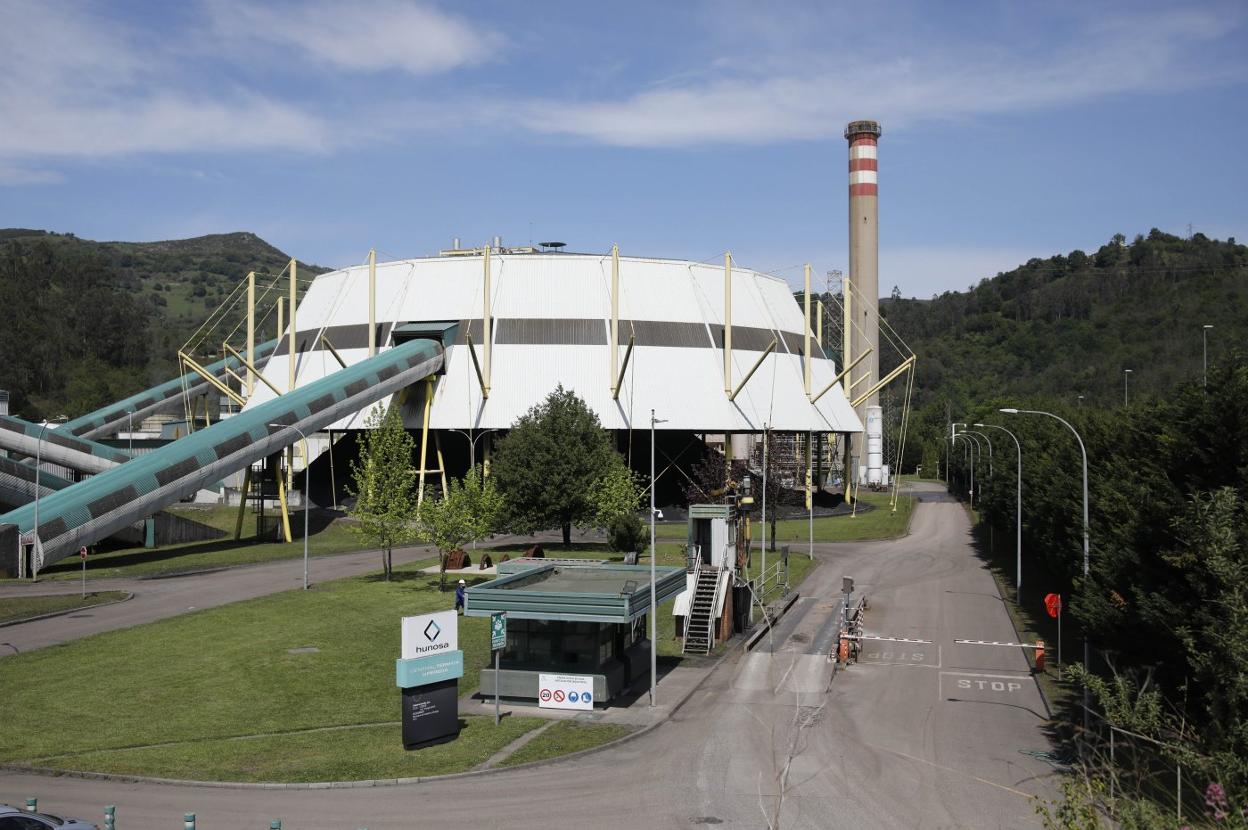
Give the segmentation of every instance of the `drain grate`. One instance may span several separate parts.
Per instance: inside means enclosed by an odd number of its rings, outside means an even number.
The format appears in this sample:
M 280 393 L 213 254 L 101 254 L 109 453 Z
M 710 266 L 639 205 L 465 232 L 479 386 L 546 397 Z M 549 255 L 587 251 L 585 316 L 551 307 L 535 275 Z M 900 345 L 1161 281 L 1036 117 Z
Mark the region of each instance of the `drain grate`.
M 690 820 L 691 824 L 698 825 L 715 825 L 722 824 L 723 820 L 717 817 L 711 816 L 702 816 L 698 817 L 695 817 Z

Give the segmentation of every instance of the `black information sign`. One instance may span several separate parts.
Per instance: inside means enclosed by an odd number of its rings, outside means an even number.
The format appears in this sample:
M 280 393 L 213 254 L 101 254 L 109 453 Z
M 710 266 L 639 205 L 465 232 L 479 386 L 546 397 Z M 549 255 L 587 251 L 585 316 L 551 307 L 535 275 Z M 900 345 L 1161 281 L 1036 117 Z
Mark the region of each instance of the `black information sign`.
M 402 689 L 402 723 L 404 749 L 411 750 L 455 739 L 460 729 L 458 714 L 458 678 L 430 684 Z

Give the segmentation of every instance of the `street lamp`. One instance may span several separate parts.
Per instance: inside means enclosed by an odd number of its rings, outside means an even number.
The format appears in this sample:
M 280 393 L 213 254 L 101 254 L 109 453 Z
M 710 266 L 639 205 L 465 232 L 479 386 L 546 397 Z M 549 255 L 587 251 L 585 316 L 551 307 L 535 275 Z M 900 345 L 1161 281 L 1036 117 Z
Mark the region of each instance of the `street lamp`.
M 972 430 L 968 430 L 964 429 L 963 432 L 983 437 L 988 444 L 990 465 L 990 469 L 989 473 L 990 479 L 993 475 L 993 448 L 990 440 L 986 434 Z M 976 426 L 982 426 L 980 425 L 976 424 Z
M 308 520 L 310 509 L 310 467 L 308 441 L 307 437 L 299 427 L 292 425 L 270 423 L 269 426 L 278 428 L 287 427 L 296 431 L 302 437 L 304 446 L 303 451 L 305 462 L 305 479 L 303 491 L 304 530 L 303 535 L 303 589 L 307 590 L 309 586 L 309 575 Z
M 1007 414 L 1029 414 L 1040 415 L 1052 418 L 1060 422 L 1075 436 L 1080 448 L 1082 459 L 1083 530 L 1083 554 L 1082 571 L 1085 582 L 1084 590 L 1088 589 L 1087 582 L 1089 575 L 1089 519 L 1088 462 L 1086 448 L 1079 433 L 1069 422 L 1057 415 L 1045 411 L 1022 410 L 1014 408 L 1003 408 L 998 411 Z M 1089 695 L 1088 688 L 1084 686 L 1083 724 L 1086 733 L 1088 727 Z M 1090 653 L 1088 637 L 1085 629 L 1083 646 L 1085 671 L 1090 671 Z
M 1085 396 L 1081 394 L 1077 396 L 1077 398 L 1079 407 L 1082 407 L 1083 405 L 1084 400 Z
M 470 444 L 470 470 L 475 469 L 475 448 L 476 442 L 486 435 L 498 430 L 494 429 L 486 429 L 477 434 L 474 438 L 470 433 L 460 429 L 451 428 L 450 431 L 456 432 L 466 437 Z M 477 539 L 472 539 L 472 549 L 475 551 L 477 547 Z M 481 480 L 482 487 L 484 484 L 484 471 L 483 469 Z
M 1203 382 L 1203 386 L 1207 391 L 1207 332 L 1215 326 L 1208 324 L 1202 325 L 1202 350 Z
M 40 493 L 41 451 L 42 441 L 46 430 L 53 423 L 62 424 L 68 419 L 63 416 L 50 421 L 46 419 L 41 427 L 37 437 L 35 468 L 35 490 L 33 514 L 33 537 L 32 548 L 33 552 L 32 561 L 32 581 L 36 581 L 42 557 L 42 545 L 39 539 L 39 511 Z
M 1124 374 L 1124 407 L 1128 407 L 1128 379 L 1133 370 L 1128 368 L 1123 370 Z
M 655 522 L 657 511 L 655 502 L 657 485 L 655 477 L 655 426 L 659 423 L 666 423 L 666 420 L 656 418 L 652 408 L 650 422 L 650 528 L 651 544 L 650 573 L 650 708 L 657 706 L 657 632 L 656 567 L 657 551 Z
M 969 490 L 970 502 L 970 507 L 973 511 L 975 486 L 974 484 L 975 464 L 975 453 L 979 448 L 977 441 L 964 433 L 959 432 L 954 434 L 954 440 L 961 437 L 965 442 L 965 447 L 970 459 L 970 486 Z
M 974 449 L 972 452 L 972 463 L 971 465 L 972 475 L 971 479 L 972 483 L 970 505 L 973 510 L 974 488 L 974 476 L 976 456 L 981 463 L 982 461 L 983 446 L 979 443 L 979 438 L 970 431 L 964 430 L 956 434 L 960 437 L 969 438 L 973 443 Z
M 1016 475 L 1017 487 L 1016 510 L 1016 600 L 1021 607 L 1022 566 L 1021 547 L 1021 497 L 1022 493 L 1021 480 L 1022 473 L 1021 456 L 1021 445 L 1014 433 L 1003 427 L 996 425 L 977 423 L 973 425 L 982 428 L 991 428 L 1001 430 L 1011 437 L 1016 445 L 1017 455 L 1017 471 Z

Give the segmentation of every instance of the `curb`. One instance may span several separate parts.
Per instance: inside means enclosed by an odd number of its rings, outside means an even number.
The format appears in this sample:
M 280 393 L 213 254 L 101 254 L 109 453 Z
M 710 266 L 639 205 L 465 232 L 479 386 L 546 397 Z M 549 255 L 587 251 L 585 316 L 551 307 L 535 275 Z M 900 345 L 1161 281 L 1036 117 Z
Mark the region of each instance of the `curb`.
M 800 591 L 793 591 L 788 595 L 781 599 L 782 606 L 776 612 L 771 621 L 771 626 L 763 625 L 759 626 L 759 630 L 747 636 L 744 647 L 744 651 L 751 651 L 774 624 L 778 621 L 790 610 L 793 605 L 800 597 Z
M 0 622 L 0 628 L 33 622 L 66 615 L 125 602 L 135 597 L 133 592 L 125 592 L 126 595 L 122 598 L 63 610 L 4 622 Z M 58 595 L 45 595 L 49 597 Z

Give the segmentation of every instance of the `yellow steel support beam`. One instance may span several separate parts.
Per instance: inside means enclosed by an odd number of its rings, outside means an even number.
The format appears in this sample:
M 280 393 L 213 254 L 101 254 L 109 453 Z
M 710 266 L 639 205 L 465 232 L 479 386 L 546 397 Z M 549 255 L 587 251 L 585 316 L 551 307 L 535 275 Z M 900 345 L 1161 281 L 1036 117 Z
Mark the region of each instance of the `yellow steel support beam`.
M 849 365 L 844 368 L 827 386 L 811 399 L 811 404 L 815 403 L 828 391 L 834 386 L 839 383 L 863 360 L 874 350 L 869 348 L 864 353 L 860 355 Z
M 321 341 L 340 365 L 341 369 L 348 367 L 344 360 L 327 336 L 322 335 Z
M 241 406 L 246 404 L 246 400 L 236 393 L 192 358 L 180 350 L 177 355 L 183 363 L 220 392 Z
M 417 511 L 423 504 L 427 458 L 429 426 L 433 393 L 433 380 L 431 375 L 425 379 L 426 384 L 422 423 L 420 451 L 420 464 L 418 480 Z
M 483 256 L 483 349 L 484 353 L 483 368 L 484 381 L 483 392 L 487 399 L 491 384 L 492 320 L 491 295 L 491 263 L 490 248 L 486 245 Z
M 811 322 L 811 266 L 806 263 L 804 271 L 804 390 L 809 399 L 812 393 L 812 354 L 811 343 L 812 339 Z
M 736 388 L 729 394 L 729 400 L 733 402 L 743 388 L 749 381 L 766 358 L 778 345 L 778 341 L 774 336 L 772 341 L 767 347 Z
M 466 342 L 482 394 L 484 398 L 488 399 L 488 391 L 482 370 L 481 365 L 478 361 L 477 354 L 470 334 L 466 334 Z
M 236 521 L 234 537 L 235 541 L 240 540 L 246 508 L 247 508 L 248 498 L 251 480 L 251 466 L 249 465 L 245 468 L 243 484 L 240 493 L 240 503 Z
M 247 360 L 248 370 L 246 388 L 246 392 L 248 399 L 254 393 L 255 373 L 250 367 L 254 365 L 255 359 L 255 271 L 248 273 L 247 306 Z
M 613 400 L 618 400 L 621 389 L 624 376 L 627 370 L 635 342 L 635 334 L 630 334 L 630 338 L 626 350 L 623 361 L 615 380 L 612 390 L 612 394 Z
M 287 492 L 286 477 L 279 468 L 278 475 L 278 491 L 282 517 L 283 537 L 285 542 L 289 543 L 293 541 L 287 498 Z M 288 466 L 287 475 L 290 472 Z
M 618 245 L 613 245 L 612 252 L 611 300 L 612 314 L 612 319 L 610 331 L 610 344 L 611 359 L 610 378 L 613 384 L 612 389 L 613 399 L 618 399 L 620 380 L 622 372 L 618 371 L 619 317 L 619 250 Z
M 871 377 L 871 373 L 869 371 L 857 380 L 850 384 L 849 390 L 850 392 L 860 384 L 867 380 Z M 852 406 L 852 400 L 851 403 Z
M 909 370 L 912 365 L 915 361 L 915 356 L 912 355 L 896 368 L 853 402 L 853 406 L 857 407 L 866 401 L 869 397 L 877 392 L 897 377 Z
M 247 369 L 259 380 L 267 386 L 276 395 L 280 396 L 283 393 L 272 383 L 259 372 L 251 361 L 245 358 L 236 350 L 227 344 L 225 344 L 225 351 L 242 362 Z
M 843 340 L 842 363 L 847 365 L 853 360 L 852 349 L 853 338 L 852 333 L 853 322 L 851 312 L 852 299 L 851 294 L 851 284 L 848 275 L 843 275 L 842 282 L 843 330 Z M 845 378 L 845 391 L 847 396 L 851 388 L 851 381 L 848 374 Z
M 370 249 L 368 260 L 369 265 L 368 282 L 368 310 L 369 314 L 368 327 L 368 341 L 369 357 L 375 356 L 377 352 L 376 333 L 376 253 L 375 249 Z
M 441 480 L 443 498 L 445 499 L 449 491 L 445 465 L 443 455 L 440 444 L 440 432 L 434 432 L 434 441 L 435 449 L 438 465 L 438 470 Z
M 288 372 L 288 391 L 294 391 L 296 384 L 296 320 L 297 302 L 296 298 L 297 284 L 297 268 L 296 261 L 292 258 L 289 266 L 290 272 L 289 295 L 289 318 L 288 359 L 289 363 Z
M 730 251 L 724 254 L 724 336 L 723 344 L 724 360 L 724 390 L 730 400 L 734 397 L 732 381 L 732 260 Z

